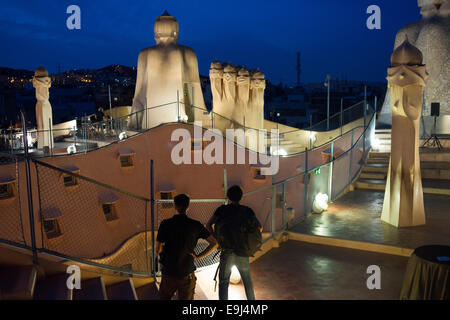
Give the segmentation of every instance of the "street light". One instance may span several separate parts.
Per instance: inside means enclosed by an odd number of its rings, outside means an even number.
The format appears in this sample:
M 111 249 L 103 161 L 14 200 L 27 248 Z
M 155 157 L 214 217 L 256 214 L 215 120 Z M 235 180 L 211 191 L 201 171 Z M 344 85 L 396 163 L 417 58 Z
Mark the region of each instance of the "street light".
M 326 88 L 327 86 L 327 131 L 329 131 L 329 127 L 330 109 L 330 77 L 331 79 L 330 74 L 327 74 L 326 84 L 325 82 L 324 84 Z

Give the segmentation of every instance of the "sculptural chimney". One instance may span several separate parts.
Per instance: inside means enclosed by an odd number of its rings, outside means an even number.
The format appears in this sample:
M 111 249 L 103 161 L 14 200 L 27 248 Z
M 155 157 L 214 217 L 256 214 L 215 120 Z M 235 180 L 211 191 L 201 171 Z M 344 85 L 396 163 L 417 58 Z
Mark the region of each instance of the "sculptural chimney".
M 391 94 L 391 112 L 392 116 L 391 153 L 382 214 L 381 220 L 397 227 L 425 225 L 425 217 L 421 176 L 419 148 L 419 128 L 422 111 L 422 91 L 425 86 L 425 81 L 428 77 L 425 67 L 422 63 L 423 59 L 421 51 L 411 44 L 410 44 L 407 37 L 404 41 L 394 52 L 391 57 L 391 66 L 388 70 L 388 84 Z
M 49 101 L 49 89 L 51 86 L 51 80 L 46 69 L 41 66 L 35 72 L 35 74 L 32 80 L 33 86 L 36 90 L 36 97 L 37 101 L 36 106 L 36 116 L 37 130 L 38 132 L 37 137 L 38 145 L 38 149 L 44 149 L 44 147 L 53 148 L 53 139 L 52 130 L 53 124 L 52 113 L 52 109 L 51 105 Z

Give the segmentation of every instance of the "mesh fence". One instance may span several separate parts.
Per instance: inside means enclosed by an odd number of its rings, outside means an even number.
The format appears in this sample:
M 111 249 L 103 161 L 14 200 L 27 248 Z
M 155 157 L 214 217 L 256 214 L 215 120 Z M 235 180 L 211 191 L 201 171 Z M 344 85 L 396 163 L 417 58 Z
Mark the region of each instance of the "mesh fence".
M 0 234 L 0 239 L 15 243 L 22 245 L 27 245 L 27 243 L 25 235 L 29 233 L 24 228 L 28 227 L 24 223 L 27 216 L 22 215 L 28 213 L 27 207 L 25 207 L 26 193 L 26 184 L 24 172 L 25 172 L 25 164 L 22 159 L 12 155 L 0 153 L 0 219 L 1 223 Z
M 38 225 L 37 230 L 40 230 L 40 246 L 44 249 L 72 257 L 91 260 L 98 263 L 133 271 L 144 272 L 151 272 L 151 234 L 151 218 L 149 212 L 149 201 L 147 200 L 99 183 L 78 175 L 74 167 L 66 171 L 35 161 L 38 185 L 40 206 L 36 221 Z
M 118 270 L 150 274 L 154 268 L 152 264 L 154 245 L 152 241 L 161 222 L 173 216 L 175 212 L 172 200 L 156 200 L 153 231 L 149 199 L 143 198 L 79 175 L 76 167 L 57 168 L 34 159 L 32 169 L 36 177 L 36 185 L 32 187 L 33 196 L 39 200 L 39 210 L 34 210 L 37 246 L 45 251 L 93 262 L 100 265 L 113 267 Z M 241 203 L 252 208 L 263 227 L 263 238 L 266 240 L 304 218 L 311 212 L 315 198 L 319 193 L 330 194 L 333 200 L 342 192 L 359 172 L 369 149 L 375 122 L 373 115 L 364 136 L 362 128 L 355 128 L 333 142 L 334 160 L 331 171 L 331 144 L 329 143 L 309 151 L 307 156 L 297 158 L 302 161 L 297 170 L 297 175 L 244 194 Z M 0 154 L 0 217 L 2 225 L 0 229 L 0 239 L 23 245 L 30 245 L 30 230 L 27 203 L 25 163 L 21 158 L 10 154 Z M 219 199 L 192 199 L 188 214 L 192 218 L 206 224 L 223 200 Z M 218 262 L 219 256 L 215 252 L 196 262 L 197 267 L 201 268 Z M 207 241 L 200 240 L 195 250 L 198 254 L 208 245 Z M 199 116 L 208 116 L 202 111 Z M 117 132 L 123 129 L 119 125 Z

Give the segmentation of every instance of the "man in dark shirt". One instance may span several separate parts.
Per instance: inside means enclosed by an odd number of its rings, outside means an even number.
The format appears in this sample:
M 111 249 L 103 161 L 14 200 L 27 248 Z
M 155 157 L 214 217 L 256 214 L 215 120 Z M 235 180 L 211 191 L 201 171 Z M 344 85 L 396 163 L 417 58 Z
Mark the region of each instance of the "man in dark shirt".
M 233 245 L 236 246 L 236 239 L 227 239 L 228 245 L 226 248 L 221 244 L 221 252 L 219 268 L 219 300 L 228 300 L 228 289 L 232 267 L 236 266 L 240 274 L 245 288 L 246 296 L 248 300 L 255 300 L 254 290 L 250 273 L 250 266 L 249 257 L 238 256 L 233 249 Z M 256 217 L 254 211 L 250 208 L 239 203 L 243 195 L 242 189 L 238 186 L 231 186 L 227 192 L 227 196 L 231 203 L 227 205 L 220 206 L 215 212 L 207 224 L 207 228 L 210 233 L 213 233 L 213 225 L 214 225 L 225 216 L 228 216 L 239 223 L 243 217 L 248 217 L 255 220 L 260 231 L 262 231 L 262 227 Z
M 190 200 L 188 196 L 181 194 L 174 198 L 175 209 L 178 213 L 169 219 L 162 221 L 158 231 L 157 240 L 157 251 L 160 255 L 160 261 L 162 265 L 162 278 L 159 291 L 161 300 L 170 300 L 177 291 L 179 300 L 193 300 L 194 296 L 196 283 L 194 259 L 200 259 L 210 254 L 217 246 L 215 239 L 211 236 L 209 231 L 198 221 L 188 218 L 186 213 Z M 194 252 L 198 239 L 206 239 L 210 245 L 198 254 Z

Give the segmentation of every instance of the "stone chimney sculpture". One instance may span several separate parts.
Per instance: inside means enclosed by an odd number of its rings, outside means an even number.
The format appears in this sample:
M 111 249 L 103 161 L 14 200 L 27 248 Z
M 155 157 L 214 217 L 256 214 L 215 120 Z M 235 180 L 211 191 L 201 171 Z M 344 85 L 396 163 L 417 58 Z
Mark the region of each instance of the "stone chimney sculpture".
M 450 0 L 418 0 L 418 5 L 421 9 L 422 20 L 405 25 L 397 34 L 395 41 L 394 50 L 403 43 L 406 35 L 410 43 L 418 48 L 423 54 L 423 63 L 427 66 L 427 70 L 430 76 L 427 82 L 427 86 L 424 90 L 424 97 L 425 107 L 422 115 L 430 115 L 431 103 L 436 102 L 440 103 L 441 114 L 450 114 L 450 92 L 449 87 L 450 75 Z M 390 124 L 390 91 L 388 88 L 385 101 L 379 119 L 380 123 Z
M 392 132 L 391 153 L 382 214 L 381 220 L 397 227 L 425 225 L 425 217 L 421 176 L 419 149 L 419 128 L 422 109 L 422 93 L 428 74 L 423 63 L 423 57 L 421 51 L 409 43 L 407 36 L 405 41 L 395 50 L 391 57 L 391 66 L 388 70 L 388 84 L 391 94 Z
M 198 61 L 195 53 L 191 48 L 177 44 L 179 33 L 179 24 L 175 17 L 171 16 L 166 10 L 162 16 L 156 18 L 154 26 L 154 34 L 156 45 L 141 51 L 138 58 L 137 77 L 135 95 L 133 100 L 132 113 L 136 113 L 130 119 L 130 129 L 152 128 L 162 123 L 168 123 L 183 120 L 195 121 L 195 115 L 201 116 L 206 109 L 203 98 L 198 68 Z M 181 103 L 177 104 L 178 98 Z M 162 107 L 159 105 L 167 105 Z
M 264 93 L 266 86 L 265 77 L 263 73 L 258 70 L 249 71 L 246 67 L 236 67 L 232 64 L 215 61 L 211 64 L 210 73 L 211 88 L 213 97 L 213 111 L 220 116 L 215 116 L 220 120 L 215 122 L 215 126 L 223 130 L 232 127 L 239 127 L 245 124 L 245 128 L 264 129 Z M 227 123 L 226 119 L 231 119 L 234 123 L 230 125 L 229 120 Z
M 41 66 L 35 72 L 35 74 L 32 80 L 33 86 L 36 90 L 36 97 L 37 101 L 36 108 L 36 118 L 38 134 L 37 136 L 38 142 L 38 149 L 42 149 L 45 147 L 53 148 L 53 139 L 52 130 L 53 124 L 52 113 L 52 109 L 51 105 L 49 101 L 49 89 L 51 86 L 51 80 L 46 69 Z

